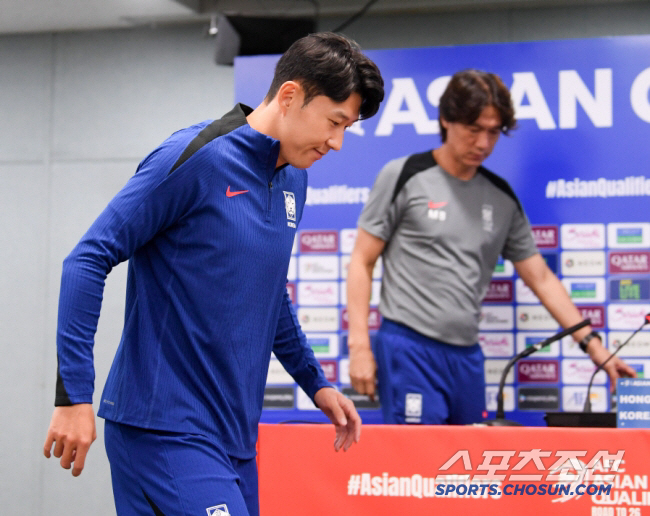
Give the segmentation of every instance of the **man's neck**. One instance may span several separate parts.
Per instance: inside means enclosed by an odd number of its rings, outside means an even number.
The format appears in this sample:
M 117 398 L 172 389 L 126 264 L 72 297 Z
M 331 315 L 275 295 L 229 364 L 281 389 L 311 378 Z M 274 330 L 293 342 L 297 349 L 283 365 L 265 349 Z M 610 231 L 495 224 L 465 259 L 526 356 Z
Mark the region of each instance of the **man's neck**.
M 463 181 L 469 181 L 476 175 L 478 167 L 470 166 L 465 165 L 452 154 L 447 146 L 444 143 L 442 146 L 434 150 L 433 151 L 433 156 L 437 164 L 441 166 L 441 168 L 451 175 Z

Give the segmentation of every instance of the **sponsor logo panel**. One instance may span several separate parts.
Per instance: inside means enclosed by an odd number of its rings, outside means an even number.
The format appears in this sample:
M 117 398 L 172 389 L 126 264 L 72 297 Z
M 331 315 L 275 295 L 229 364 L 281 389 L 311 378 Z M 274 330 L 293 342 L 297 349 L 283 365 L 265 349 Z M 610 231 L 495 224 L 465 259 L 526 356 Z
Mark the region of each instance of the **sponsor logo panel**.
M 575 342 L 572 336 L 566 336 L 561 341 L 562 355 L 565 357 L 578 357 L 583 358 L 587 355 L 580 349 L 579 344 Z M 607 347 L 607 332 L 599 331 L 603 344 L 603 346 Z
M 300 232 L 300 253 L 310 253 L 333 252 L 337 252 L 339 249 L 338 239 L 339 235 L 338 231 L 332 230 L 304 230 Z
M 508 277 L 512 277 L 514 274 L 514 266 L 511 261 L 502 259 L 504 258 L 499 257 L 493 273 L 494 278 Z
M 350 385 L 351 383 L 349 372 L 349 358 L 344 358 L 339 361 L 339 383 L 344 384 Z
M 650 279 L 641 279 L 625 278 L 623 279 L 611 279 L 609 283 L 609 287 L 610 300 L 615 301 L 650 301 Z
M 567 386 L 562 388 L 562 407 L 564 412 L 582 412 L 586 398 L 587 385 L 582 386 Z M 592 386 L 590 393 L 590 397 L 592 408 L 592 412 L 604 412 L 608 410 L 608 399 L 606 387 L 600 386 Z
M 524 305 L 522 306 L 517 306 L 516 311 L 517 329 L 522 330 L 554 330 L 558 328 L 558 324 L 546 309 L 546 308 L 541 305 Z
M 590 306 L 580 305 L 578 309 L 583 319 L 590 319 L 592 328 L 601 329 L 605 327 L 605 310 L 604 306 Z
M 515 285 L 516 299 L 518 303 L 527 304 L 539 304 L 540 302 L 536 295 L 533 292 L 523 281 L 520 277 L 515 280 Z
M 369 397 L 365 395 L 360 394 L 351 387 L 344 387 L 342 390 L 343 394 L 350 399 L 358 410 L 375 410 L 380 408 L 380 401 L 377 394 L 375 396 L 375 401 L 371 401 Z
M 650 310 L 650 304 L 624 304 L 610 303 L 607 308 L 608 328 L 615 330 L 635 330 L 643 323 L 645 316 Z
M 519 410 L 544 411 L 551 411 L 559 409 L 559 387 L 518 387 L 517 392 L 518 406 Z
M 486 407 L 488 411 L 497 411 L 497 402 L 498 386 L 486 386 Z M 504 411 L 508 411 L 510 412 L 515 410 L 515 402 L 514 387 L 510 386 L 505 386 L 503 392 L 503 397 Z
M 322 369 L 326 379 L 331 383 L 338 383 L 338 362 L 335 360 L 319 360 Z
M 604 303 L 606 296 L 605 278 L 563 278 L 562 283 L 569 294 L 574 303 L 578 304 L 583 303 Z
M 504 360 L 498 359 L 486 359 L 484 364 L 485 378 L 486 384 L 499 384 L 503 372 L 509 360 L 505 359 Z M 514 381 L 514 370 L 511 368 L 506 377 L 506 383 L 511 385 Z
M 491 332 L 489 333 L 480 333 L 478 339 L 479 344 L 483 352 L 486 357 L 511 357 L 514 353 L 514 337 L 512 333 L 498 332 Z
M 599 276 L 606 274 L 606 257 L 604 251 L 565 251 L 561 253 L 561 273 L 565 276 Z
M 631 251 L 627 252 L 611 251 L 609 254 L 609 270 L 611 274 L 645 274 L 650 273 L 650 252 L 644 251 Z
M 636 371 L 637 377 L 639 379 L 646 379 L 650 378 L 650 360 L 627 360 L 626 363 Z
M 565 249 L 601 249 L 605 248 L 605 228 L 604 224 L 562 224 L 560 229 L 562 246 Z
M 298 277 L 302 280 L 333 280 L 339 278 L 339 257 L 334 255 L 311 255 L 307 254 L 298 256 Z
M 634 336 L 616 355 L 620 357 L 650 357 L 650 332 L 646 331 L 641 331 Z M 619 348 L 632 334 L 629 332 L 617 332 L 613 331 L 608 333 L 608 349 L 612 352 Z
M 488 290 L 483 300 L 485 302 L 512 302 L 514 298 L 513 289 L 513 281 L 505 279 L 497 279 L 491 281 L 489 285 Z
M 340 231 L 340 247 L 341 253 L 347 254 L 351 254 L 356 240 L 357 230 L 356 228 L 345 228 Z
M 532 231 L 534 240 L 537 247 L 541 249 L 548 248 L 557 248 L 559 244 L 559 234 L 558 227 L 554 225 L 532 225 Z
M 517 381 L 520 383 L 558 383 L 559 379 L 559 364 L 558 360 L 522 360 L 517 363 Z
M 267 385 L 279 385 L 294 384 L 294 380 L 288 372 L 284 368 L 280 362 L 276 359 L 271 359 L 269 365 L 267 376 Z
M 301 306 L 334 306 L 338 305 L 339 299 L 339 281 L 328 281 L 316 282 L 302 281 L 298 283 L 298 295 Z
M 381 317 L 377 308 L 370 307 L 369 311 L 368 322 L 368 326 L 369 330 L 378 330 L 381 323 Z M 341 316 L 341 324 L 343 330 L 347 330 L 349 321 L 348 317 L 347 308 L 343 308 Z
M 565 384 L 571 384 L 588 385 L 591 377 L 596 368 L 593 362 L 589 359 L 580 359 L 566 358 L 562 360 L 561 368 L 562 370 L 562 382 Z M 600 370 L 595 377 L 593 384 L 596 385 L 602 385 L 606 383 L 607 377 L 605 371 Z
M 337 333 L 306 333 L 307 344 L 310 346 L 316 357 L 335 357 L 339 355 L 339 338 Z
M 266 387 L 264 393 L 263 409 L 293 409 L 295 405 L 295 392 L 294 387 Z
M 611 223 L 607 225 L 608 248 L 645 248 L 650 247 L 650 223 Z
M 479 331 L 496 330 L 512 330 L 514 326 L 514 314 L 512 306 L 482 306 L 479 318 Z
M 339 312 L 338 308 L 301 308 L 303 307 L 297 309 L 297 315 L 303 331 L 308 332 L 321 332 L 338 331 L 339 327 Z
M 552 332 L 519 332 L 516 337 L 517 349 L 517 354 L 532 346 L 554 335 Z M 559 357 L 560 343 L 556 341 L 535 352 L 535 357 Z

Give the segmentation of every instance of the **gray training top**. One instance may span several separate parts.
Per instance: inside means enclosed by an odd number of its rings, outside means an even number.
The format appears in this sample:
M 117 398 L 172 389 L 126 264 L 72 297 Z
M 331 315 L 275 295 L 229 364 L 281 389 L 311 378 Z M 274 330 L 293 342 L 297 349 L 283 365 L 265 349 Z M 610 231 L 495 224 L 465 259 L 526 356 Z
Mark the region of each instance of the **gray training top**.
M 359 227 L 386 242 L 383 257 L 384 268 L 379 309 L 383 317 L 405 325 L 426 336 L 451 344 L 468 346 L 477 343 L 481 300 L 485 295 L 499 256 L 514 262 L 528 258 L 537 252 L 529 222 L 516 196 L 506 181 L 481 166 L 471 180 L 463 181 L 444 171 L 435 161 L 431 151 L 392 160 L 380 171 L 358 223 Z

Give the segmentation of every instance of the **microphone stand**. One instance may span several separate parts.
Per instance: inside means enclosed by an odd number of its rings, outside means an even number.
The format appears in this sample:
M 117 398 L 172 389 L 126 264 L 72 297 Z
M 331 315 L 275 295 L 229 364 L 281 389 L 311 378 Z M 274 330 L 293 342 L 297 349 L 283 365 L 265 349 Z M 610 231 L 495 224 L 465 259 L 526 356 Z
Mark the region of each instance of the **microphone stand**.
M 602 370 L 605 365 L 611 359 L 627 344 L 631 341 L 631 340 L 646 324 L 650 323 L 650 314 L 647 314 L 644 319 L 644 322 L 630 335 L 626 341 L 622 344 L 604 361 L 599 365 L 597 367 L 591 376 L 587 391 L 586 397 L 583 409 L 583 413 L 590 413 L 592 409 L 590 397 L 590 393 L 592 386 L 594 380 L 597 373 Z
M 497 397 L 497 409 L 495 419 L 482 422 L 487 426 L 522 426 L 520 423 L 505 419 L 503 392 L 507 375 L 514 364 L 521 359 L 526 357 L 548 346 L 552 343 L 561 339 L 590 324 L 590 319 L 586 319 L 581 322 L 556 334 L 525 349 L 510 360 L 504 369 L 500 381 Z

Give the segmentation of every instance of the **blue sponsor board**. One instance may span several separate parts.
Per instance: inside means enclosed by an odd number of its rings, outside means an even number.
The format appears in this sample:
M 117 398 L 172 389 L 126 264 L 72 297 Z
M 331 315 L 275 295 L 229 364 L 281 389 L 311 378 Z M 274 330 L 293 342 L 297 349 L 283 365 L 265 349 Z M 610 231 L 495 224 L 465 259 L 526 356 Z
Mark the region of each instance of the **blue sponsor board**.
M 650 428 L 650 379 L 618 379 L 617 384 L 617 427 L 622 428 Z
M 650 279 L 635 279 L 627 278 L 625 279 L 616 279 L 610 280 L 610 300 L 615 301 L 645 301 L 650 300 Z
M 650 279 L 646 221 L 650 220 L 650 173 L 637 164 L 650 162 L 647 131 L 650 126 L 650 73 L 647 56 L 650 52 L 650 35 L 611 38 L 376 50 L 367 52 L 380 68 L 386 85 L 386 97 L 375 117 L 354 125 L 347 133 L 342 151 L 330 154 L 310 168 L 307 200 L 300 225 L 301 232 L 327 236 L 333 241 L 332 231 L 353 230 L 367 196 L 381 168 L 390 160 L 439 146 L 438 98 L 451 74 L 465 68 L 478 68 L 499 74 L 512 93 L 519 127 L 509 138 L 502 138 L 484 165 L 509 182 L 524 208 L 550 270 L 560 272 L 560 251 L 595 249 L 594 244 L 569 237 L 564 242 L 560 231 L 564 224 L 617 224 L 614 234 L 607 234 L 607 246 L 597 245 L 598 249 L 608 249 L 608 274 L 624 279 L 637 274 L 641 280 Z M 278 56 L 248 56 L 235 59 L 235 100 L 256 106 L 266 94 Z M 637 294 L 642 300 L 648 288 L 641 283 L 611 285 L 606 275 L 603 280 L 575 279 L 570 280 L 591 285 L 574 285 L 573 301 L 602 303 L 602 328 L 609 303 L 633 302 Z M 543 393 L 532 399 L 525 390 L 523 404 L 507 417 L 529 425 L 545 425 L 543 415 L 544 406 L 555 402 Z M 314 411 L 294 410 L 264 410 L 263 421 L 287 419 L 327 419 Z M 310 251 L 341 255 L 350 253 L 315 239 L 307 249 L 298 246 L 297 255 Z M 495 269 L 496 277 L 513 276 L 512 266 L 500 260 Z M 344 327 L 338 332 L 340 340 L 339 358 L 348 355 L 346 332 Z M 382 422 L 378 409 L 367 409 L 363 422 Z M 611 251 L 616 246 L 633 250 Z M 616 163 L 616 167 L 603 167 L 603 163 Z M 577 160 L 575 148 L 583 149 Z

